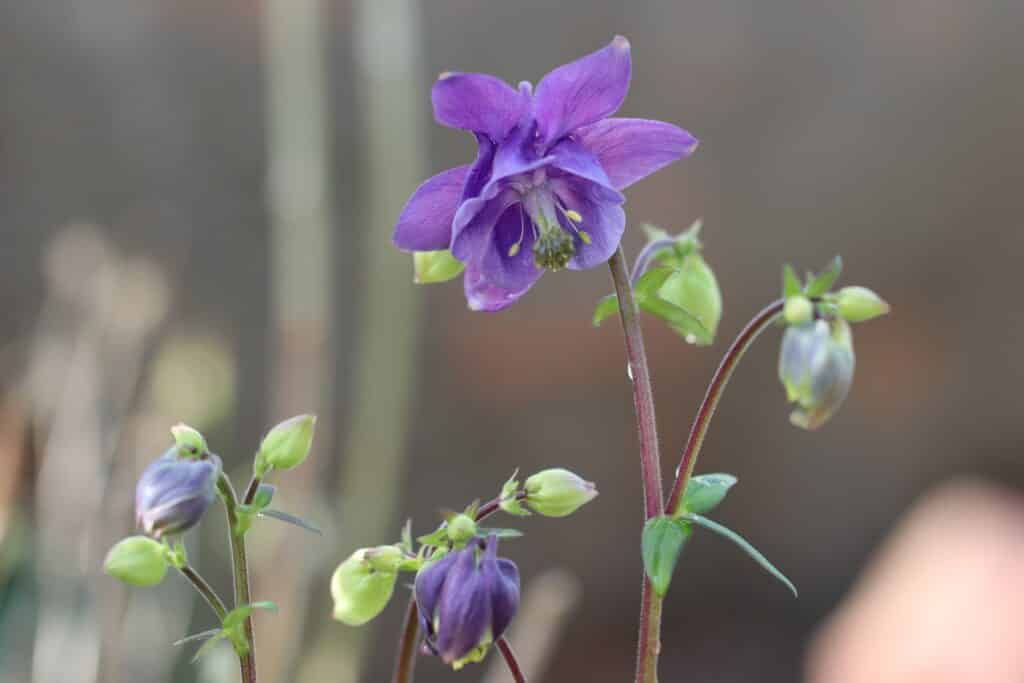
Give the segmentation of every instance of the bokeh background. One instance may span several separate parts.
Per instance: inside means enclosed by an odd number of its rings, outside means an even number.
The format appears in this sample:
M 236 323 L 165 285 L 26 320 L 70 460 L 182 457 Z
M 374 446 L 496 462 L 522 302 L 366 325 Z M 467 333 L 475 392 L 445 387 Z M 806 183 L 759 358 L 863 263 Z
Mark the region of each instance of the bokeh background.
M 522 567 L 529 609 L 512 637 L 539 656 L 536 681 L 630 681 L 641 570 L 637 542 L 642 516 L 634 422 L 618 326 L 590 327 L 592 304 L 611 289 L 606 270 L 546 276 L 516 307 L 496 316 L 468 312 L 458 284 L 413 287 L 409 259 L 389 246 L 393 220 L 420 179 L 471 157 L 470 137 L 432 124 L 429 85 L 446 68 L 532 80 L 623 33 L 633 44 L 634 76 L 623 114 L 673 121 L 702 139 L 698 153 L 629 189 L 626 249 L 636 253 L 644 220 L 678 231 L 703 216 L 705 251 L 723 286 L 726 308 L 716 345 L 700 350 L 646 321 L 667 474 L 674 465 L 706 383 L 733 333 L 778 291 L 782 262 L 815 269 L 840 252 L 847 263 L 844 282 L 872 286 L 892 303 L 893 315 L 855 329 L 859 372 L 845 409 L 819 433 L 793 429 L 774 370 L 779 335 L 771 332 L 749 353 L 722 404 L 698 470 L 734 472 L 741 480 L 718 517 L 756 543 L 802 590 L 798 602 L 731 546 L 700 533 L 686 551 L 665 607 L 663 680 L 800 681 L 818 634 L 905 511 L 941 482 L 970 475 L 1014 511 L 1024 479 L 1019 383 L 1024 375 L 1020 274 L 1024 123 L 1024 5 L 1012 1 L 872 0 L 839 4 L 796 0 L 485 2 L 467 0 L 5 0 L 0 3 L 0 650 L 0 680 L 12 683 L 237 680 L 227 646 L 194 666 L 176 638 L 211 627 L 211 616 L 176 575 L 155 589 L 125 589 L 99 572 L 106 549 L 131 530 L 134 477 L 169 444 L 168 426 L 182 419 L 200 428 L 240 479 L 266 426 L 307 410 L 321 416 L 315 455 L 302 469 L 276 476 L 282 508 L 305 515 L 326 531 L 319 539 L 267 521 L 253 532 L 256 597 L 276 599 L 282 610 L 257 619 L 262 681 L 383 681 L 389 676 L 404 594 L 371 627 L 358 632 L 331 621 L 327 576 L 358 545 L 391 541 L 407 517 L 425 534 L 440 510 L 491 497 L 513 470 L 566 465 L 598 483 L 602 496 L 571 519 L 523 521 L 528 538 L 503 547 Z M 966 512 L 939 497 L 935 514 L 951 522 L 949 544 L 918 571 L 963 560 L 957 539 L 975 537 L 974 555 L 1006 553 L 984 515 L 968 528 L 954 523 Z M 188 539 L 196 564 L 223 593 L 229 590 L 223 521 L 213 513 Z M 419 680 L 482 680 L 486 666 L 453 673 L 424 658 Z M 968 605 L 986 616 L 1019 587 L 1020 573 Z M 948 627 L 970 631 L 969 610 L 952 616 Z M 992 682 L 974 665 L 955 680 Z M 908 622 L 895 641 L 919 630 Z M 942 587 L 922 602 L 944 600 Z

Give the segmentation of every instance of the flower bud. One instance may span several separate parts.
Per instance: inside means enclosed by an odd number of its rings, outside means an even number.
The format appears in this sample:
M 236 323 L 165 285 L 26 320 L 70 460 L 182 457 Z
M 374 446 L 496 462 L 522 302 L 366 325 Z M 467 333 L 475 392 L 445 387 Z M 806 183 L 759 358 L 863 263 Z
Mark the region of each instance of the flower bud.
M 331 592 L 334 604 L 333 616 L 337 620 L 352 626 L 363 625 L 378 615 L 386 606 L 392 596 L 397 578 L 397 567 L 402 555 L 400 550 L 393 546 L 382 546 L 377 548 L 364 548 L 356 551 L 336 568 L 331 580 Z
M 195 429 L 183 423 L 179 423 L 171 428 L 171 432 L 179 449 L 179 454 L 184 457 L 198 457 L 208 452 L 207 442 L 201 433 Z
M 659 297 L 684 309 L 699 320 L 708 334 L 707 340 L 699 340 L 690 332 L 684 329 L 675 328 L 691 343 L 711 343 L 715 335 L 722 313 L 722 296 L 716 277 L 700 253 L 694 249 L 683 258 L 678 271 L 667 278 L 659 291 Z
M 427 650 L 457 670 L 467 663 L 482 660 L 491 644 L 503 635 L 518 609 L 520 590 L 519 572 L 515 564 L 507 559 L 497 557 L 498 539 L 492 534 L 485 542 L 478 540 L 421 569 L 416 578 L 414 590 Z
M 890 309 L 889 305 L 874 292 L 868 288 L 855 286 L 841 288 L 836 295 L 836 299 L 839 315 L 848 322 L 856 323 L 863 322 L 888 313 Z
M 465 265 L 457 259 L 447 250 L 414 252 L 414 283 L 421 284 L 439 283 L 453 279 L 463 272 Z
M 524 502 L 528 508 L 539 514 L 550 517 L 563 517 L 571 514 L 598 495 L 595 484 L 583 479 L 571 471 L 561 468 L 551 468 L 535 474 L 525 480 L 524 487 L 526 494 Z
M 270 430 L 263 440 L 257 453 L 255 469 L 258 476 L 264 476 L 270 468 L 285 470 L 298 466 L 307 458 L 311 447 L 316 419 L 314 415 L 304 414 L 287 419 Z
M 796 325 L 808 322 L 813 318 L 814 310 L 813 305 L 809 299 L 802 295 L 795 295 L 787 298 L 784 305 L 783 316 L 786 322 L 792 325 Z
M 222 468 L 220 457 L 208 453 L 195 459 L 191 456 L 183 457 L 178 446 L 174 446 L 144 470 L 137 484 L 135 501 L 137 524 L 149 535 L 155 538 L 181 533 L 197 523 L 215 498 L 215 487 Z
M 261 510 L 268 507 L 271 503 L 276 492 L 276 487 L 270 484 L 262 483 L 258 486 L 252 501 L 252 507 Z
M 782 341 L 779 363 L 779 376 L 786 390 L 788 400 L 798 404 L 798 408 L 789 417 L 795 426 L 810 430 L 817 429 L 836 412 L 846 397 L 852 384 L 855 362 L 849 325 L 844 320 L 817 321 L 787 328 Z
M 133 536 L 121 540 L 110 549 L 104 562 L 105 573 L 126 583 L 138 586 L 152 586 L 160 583 L 166 574 L 169 564 L 167 557 L 167 547 L 158 541 L 142 536 Z
M 477 531 L 477 526 L 474 520 L 466 514 L 457 514 L 447 521 L 447 537 L 455 544 L 464 544 L 475 536 Z

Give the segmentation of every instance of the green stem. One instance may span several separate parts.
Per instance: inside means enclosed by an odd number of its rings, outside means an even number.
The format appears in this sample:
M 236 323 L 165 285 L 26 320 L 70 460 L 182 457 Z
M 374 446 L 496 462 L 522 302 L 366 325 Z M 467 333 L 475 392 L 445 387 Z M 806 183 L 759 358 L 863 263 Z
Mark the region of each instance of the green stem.
M 212 609 L 215 613 L 220 623 L 223 623 L 228 611 L 222 600 L 215 591 L 197 571 L 187 564 L 178 568 L 178 570 L 193 586 L 196 590 Z
M 634 299 L 626 260 L 621 245 L 609 262 L 618 302 L 619 312 L 623 328 L 640 442 L 641 468 L 645 505 L 645 520 L 662 515 L 664 510 L 660 460 L 653 394 L 639 317 L 639 311 Z M 660 644 L 661 600 L 656 594 L 645 573 L 642 592 L 635 683 L 657 683 L 657 666 Z
M 666 506 L 670 514 L 678 513 L 683 493 L 692 474 L 712 418 L 716 410 L 722 394 L 741 358 L 759 335 L 776 321 L 781 314 L 784 306 L 784 300 L 780 299 L 772 303 L 757 314 L 739 334 L 727 351 L 713 377 L 692 426 L 686 446 L 682 454 L 675 481 Z
M 247 558 L 244 534 L 236 534 L 238 499 L 234 489 L 226 475 L 222 473 L 218 481 L 218 487 L 226 509 L 231 549 L 234 584 L 234 602 L 236 608 L 251 603 Z M 248 646 L 246 652 L 238 652 L 242 683 L 256 683 L 255 642 L 252 618 L 250 614 L 244 621 L 244 630 Z M 256 490 L 251 485 L 249 489 Z

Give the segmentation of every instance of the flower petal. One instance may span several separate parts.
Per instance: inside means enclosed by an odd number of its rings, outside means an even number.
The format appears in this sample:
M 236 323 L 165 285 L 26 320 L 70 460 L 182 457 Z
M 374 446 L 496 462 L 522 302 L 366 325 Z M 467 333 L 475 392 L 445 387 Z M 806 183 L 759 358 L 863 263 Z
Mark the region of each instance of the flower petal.
M 520 198 L 514 190 L 506 189 L 497 191 L 496 196 L 488 197 L 486 192 L 480 196 L 465 200 L 459 207 L 452 224 L 453 228 L 451 246 L 452 255 L 464 262 L 469 262 L 484 247 L 484 241 L 490 236 L 492 228 L 508 207 Z
M 623 36 L 616 36 L 606 47 L 575 61 L 557 68 L 544 77 L 537 86 L 534 102 L 534 115 L 538 122 L 542 143 L 551 143 L 578 127 L 596 122 L 614 113 L 622 103 L 628 90 L 631 71 L 630 44 Z
M 492 637 L 496 640 L 503 635 L 519 607 L 520 585 L 518 568 L 511 560 L 497 557 L 498 538 L 492 535 L 487 538 L 484 556 L 480 569 L 485 578 L 492 602 L 492 620 L 491 625 Z
M 577 226 L 572 226 L 564 215 L 560 217 L 563 227 L 575 236 L 576 255 L 568 262 L 568 269 L 583 270 L 605 263 L 617 249 L 625 229 L 625 214 L 621 206 L 622 194 L 597 184 L 575 178 L 565 177 L 551 180 L 551 186 L 567 210 L 575 210 L 583 218 Z M 588 239 L 584 240 L 579 231 L 586 232 Z
M 433 635 L 433 620 L 442 589 L 449 571 L 459 554 L 452 552 L 418 572 L 414 584 L 414 595 L 420 615 L 423 620 L 424 630 L 427 635 Z
M 425 181 L 413 194 L 402 211 L 395 228 L 392 240 L 398 248 L 408 251 L 427 251 L 448 249 L 452 240 L 452 225 L 471 166 L 463 165 L 440 173 Z
M 445 663 L 451 664 L 464 657 L 476 648 L 487 632 L 491 622 L 491 606 L 481 572 L 476 567 L 475 551 L 471 545 L 462 550 L 445 583 L 438 608 L 439 625 L 436 646 Z
M 506 208 L 478 250 L 468 262 L 464 278 L 464 286 L 468 304 L 471 309 L 479 311 L 496 311 L 506 308 L 519 299 L 543 275 L 543 269 L 536 267 L 533 251 L 534 227 L 518 202 Z
M 550 156 L 553 156 L 552 166 L 605 187 L 612 188 L 611 180 L 595 155 L 577 141 L 570 139 L 563 139 L 551 149 Z
M 500 79 L 491 75 L 474 73 L 446 72 L 439 77 L 432 90 L 432 97 L 435 119 L 442 125 L 486 134 L 496 141 L 503 139 L 525 113 L 529 104 L 529 95 L 522 91 L 518 91 Z
M 577 131 L 580 144 L 594 154 L 616 189 L 622 189 L 682 157 L 690 155 L 698 145 L 698 140 L 686 131 L 672 124 L 660 121 L 629 118 L 611 118 L 582 128 Z

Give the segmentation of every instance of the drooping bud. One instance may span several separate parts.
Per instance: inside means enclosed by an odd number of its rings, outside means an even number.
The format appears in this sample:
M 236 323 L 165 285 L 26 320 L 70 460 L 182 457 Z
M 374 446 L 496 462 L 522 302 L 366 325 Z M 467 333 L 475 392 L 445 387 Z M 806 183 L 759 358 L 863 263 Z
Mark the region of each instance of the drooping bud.
M 144 536 L 133 536 L 121 540 L 110 549 L 104 562 L 105 573 L 126 583 L 138 586 L 151 586 L 161 583 L 169 568 L 168 549 L 163 543 Z
M 222 466 L 220 458 L 207 452 L 197 458 L 190 455 L 182 456 L 180 446 L 173 446 L 144 470 L 137 484 L 135 502 L 137 523 L 148 535 L 158 539 L 185 531 L 197 523 L 215 498 L 217 480 L 220 475 Z
M 515 564 L 507 559 L 497 557 L 498 538 L 492 534 L 486 541 L 474 541 L 461 550 L 453 552 L 421 570 L 417 575 L 414 592 L 419 611 L 427 649 L 457 670 L 467 663 L 481 661 L 492 643 L 503 635 L 518 609 L 520 592 L 519 572 Z
M 402 553 L 395 546 L 383 546 L 376 548 L 364 548 L 356 551 L 336 568 L 331 580 L 331 592 L 334 604 L 333 616 L 337 620 L 352 626 L 359 626 L 373 619 L 385 608 L 393 594 Z
M 453 279 L 463 272 L 465 264 L 457 259 L 447 250 L 436 251 L 414 252 L 413 256 L 414 262 L 414 283 L 419 284 L 441 283 Z
M 447 522 L 447 536 L 453 543 L 461 545 L 467 542 L 475 536 L 477 532 L 477 526 L 474 520 L 469 516 L 465 514 L 458 514 L 451 517 Z
M 788 400 L 799 405 L 789 418 L 795 426 L 810 430 L 817 429 L 836 412 L 848 394 L 853 379 L 855 360 L 849 326 L 844 320 L 818 321 L 788 327 L 783 337 L 779 362 L 779 376 L 786 390 Z
M 310 451 L 316 422 L 316 415 L 304 414 L 287 419 L 271 429 L 263 439 L 256 457 L 254 469 L 257 476 L 262 477 L 271 469 L 287 470 L 298 466 L 307 458 Z
M 791 325 L 797 325 L 808 322 L 813 319 L 814 309 L 812 302 L 806 297 L 802 295 L 795 295 L 786 298 L 783 311 L 783 316 L 786 322 Z
M 706 338 L 697 337 L 689 330 L 672 325 L 689 343 L 711 344 L 721 318 L 723 305 L 721 292 L 716 277 L 698 249 L 694 248 L 686 254 L 678 265 L 678 271 L 667 278 L 658 293 L 661 298 L 683 309 L 697 318 L 707 332 Z
M 851 286 L 840 289 L 836 294 L 836 302 L 840 316 L 847 321 L 853 323 L 863 322 L 888 313 L 890 309 L 889 305 L 873 291 L 867 288 L 858 286 Z
M 539 514 L 550 517 L 563 517 L 571 514 L 598 495 L 595 484 L 583 479 L 571 471 L 561 468 L 553 468 L 538 472 L 525 480 L 524 485 L 526 496 L 523 502 L 531 510 Z

